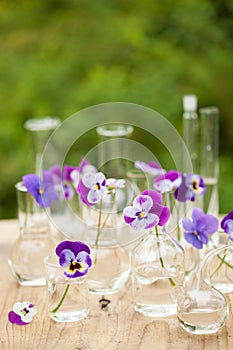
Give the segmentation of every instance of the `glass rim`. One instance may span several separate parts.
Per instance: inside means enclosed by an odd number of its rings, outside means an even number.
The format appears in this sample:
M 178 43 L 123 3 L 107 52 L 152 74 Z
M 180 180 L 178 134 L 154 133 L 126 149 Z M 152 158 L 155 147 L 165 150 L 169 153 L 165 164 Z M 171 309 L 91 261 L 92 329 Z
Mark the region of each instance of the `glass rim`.
M 45 266 L 46 265 L 50 267 L 59 268 L 59 267 L 62 268 L 60 264 L 59 263 L 59 259 L 57 255 L 55 254 L 51 254 L 47 256 L 44 259 Z M 55 263 L 55 259 L 57 259 L 56 261 Z
M 127 124 L 113 123 L 108 123 L 110 124 L 105 124 L 96 128 L 97 133 L 102 136 L 112 137 L 113 136 L 119 137 L 123 136 L 127 136 L 131 135 L 134 129 L 132 125 Z

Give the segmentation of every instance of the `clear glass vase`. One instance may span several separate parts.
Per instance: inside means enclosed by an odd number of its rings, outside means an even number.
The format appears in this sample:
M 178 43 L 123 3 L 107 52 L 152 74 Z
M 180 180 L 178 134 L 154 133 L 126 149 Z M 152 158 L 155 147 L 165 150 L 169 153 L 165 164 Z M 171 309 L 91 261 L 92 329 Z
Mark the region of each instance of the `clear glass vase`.
M 189 333 L 194 334 L 210 334 L 218 332 L 224 325 L 226 321 L 228 313 L 228 309 L 227 302 L 223 294 L 212 286 L 209 272 L 209 264 L 212 259 L 213 252 L 209 252 L 202 261 L 200 267 L 192 281 L 189 281 L 186 285 L 184 291 L 180 295 L 178 299 L 177 315 L 180 326 Z
M 130 274 L 130 266 L 129 253 L 127 247 L 128 241 L 124 233 L 126 233 L 123 227 L 123 217 L 121 211 L 118 213 L 118 207 L 119 203 L 116 196 L 116 200 L 111 201 L 111 195 L 107 195 L 102 199 L 101 204 L 94 206 L 90 206 L 82 205 L 83 221 L 85 224 L 84 234 L 82 238 L 92 249 L 91 250 L 93 265 L 89 272 L 88 285 L 89 283 L 89 292 L 97 294 L 110 294 L 118 292 L 120 289 L 124 288 Z
M 132 266 L 133 298 L 134 306 L 135 310 L 146 316 L 159 317 L 170 316 L 176 314 L 177 302 L 176 304 L 177 294 L 184 285 L 184 256 L 183 249 L 168 235 L 163 231 L 158 232 L 158 228 L 157 231 L 151 230 L 147 231 L 143 239 L 135 247 L 132 251 L 131 266 Z
M 106 124 L 97 128 L 96 130 L 99 142 L 98 147 L 98 165 L 101 170 L 105 175 L 106 177 L 121 178 L 125 178 L 129 165 L 130 144 L 128 140 L 131 136 L 133 132 L 133 126 L 125 124 L 112 123 L 110 124 Z
M 10 254 L 8 261 L 11 271 L 18 283 L 25 286 L 38 286 L 45 285 L 46 281 L 44 267 L 44 257 L 54 251 L 56 243 L 55 238 L 52 236 L 49 223 L 48 216 L 44 209 L 37 204 L 34 198 L 26 189 L 22 182 L 16 183 L 18 210 L 19 232 L 20 233 L 19 237 L 13 245 Z
M 88 315 L 89 311 L 89 304 L 88 287 L 87 276 L 80 277 L 76 278 L 67 278 L 64 274 L 64 269 L 60 266 L 57 255 L 48 255 L 44 260 L 45 265 L 47 273 L 48 306 L 48 311 L 50 318 L 57 322 L 72 322 L 79 321 L 83 319 Z

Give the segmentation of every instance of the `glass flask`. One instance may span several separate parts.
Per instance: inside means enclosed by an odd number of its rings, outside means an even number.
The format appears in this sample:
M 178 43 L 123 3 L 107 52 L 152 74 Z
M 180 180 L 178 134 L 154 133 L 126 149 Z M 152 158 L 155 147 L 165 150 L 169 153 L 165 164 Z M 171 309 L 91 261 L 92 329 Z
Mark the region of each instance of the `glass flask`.
M 64 275 L 64 269 L 60 266 L 58 257 L 55 255 L 50 255 L 45 258 L 44 261 L 47 273 L 47 281 L 48 303 L 48 311 L 50 318 L 57 322 L 73 322 L 78 321 L 84 319 L 88 315 L 89 311 L 89 302 L 88 287 L 87 276 L 80 277 L 76 278 L 69 278 Z
M 111 178 L 111 177 L 119 179 L 121 178 L 125 178 L 129 165 L 130 144 L 127 139 L 129 139 L 134 131 L 133 126 L 125 124 L 112 123 L 110 124 L 106 124 L 97 128 L 96 130 L 98 138 L 98 165 L 101 171 L 105 174 L 106 178 Z
M 113 198 L 111 194 L 104 195 L 98 205 L 92 206 L 82 205 L 82 215 L 85 225 L 84 234 L 82 238 L 91 248 L 91 252 L 93 264 L 88 274 L 89 292 L 97 294 L 112 294 L 117 292 L 125 286 L 130 274 L 130 264 L 129 253 L 127 249 L 127 242 L 124 241 L 127 231 L 125 233 L 122 212 L 118 210 L 119 203 L 118 196 L 121 197 L 121 193 L 124 189 L 118 189 L 117 188 Z
M 219 211 L 218 204 L 218 187 L 219 165 L 219 109 L 215 107 L 200 108 L 201 130 L 201 163 L 200 172 L 201 176 L 203 176 L 206 187 L 206 192 L 203 198 L 203 210 L 207 213 L 217 216 Z
M 213 256 L 220 253 L 218 249 L 215 251 L 211 252 L 205 256 L 195 277 L 192 281 L 186 284 L 184 291 L 180 295 L 178 299 L 177 311 L 177 315 L 180 326 L 189 333 L 196 334 L 210 334 L 218 332 L 222 328 L 226 321 L 228 313 L 227 301 L 222 293 L 211 285 L 209 266 Z M 221 251 L 224 248 L 220 248 Z
M 133 297 L 134 309 L 138 312 L 146 316 L 157 317 L 162 317 L 176 314 L 177 304 L 176 299 L 180 289 L 182 289 L 184 285 L 184 253 L 182 248 L 168 235 L 163 231 L 158 231 L 159 229 L 156 232 L 153 230 L 148 230 L 142 240 L 135 247 L 132 251 L 131 263 L 132 271 L 132 279 Z
M 31 140 L 32 150 L 32 162 L 31 171 L 39 175 L 41 174 L 41 170 L 45 170 L 44 166 L 48 167 L 56 164 L 56 153 L 57 155 L 56 145 L 52 145 L 50 142 L 50 147 L 54 147 L 53 155 L 55 156 L 51 159 L 51 163 L 46 165 L 42 164 L 42 157 L 44 149 L 49 138 L 52 133 L 60 124 L 60 119 L 55 117 L 45 117 L 43 118 L 33 118 L 26 121 L 24 125 L 25 129 L 29 131 Z
M 22 182 L 16 183 L 18 210 L 19 232 L 20 233 L 19 237 L 13 245 L 10 254 L 8 261 L 11 271 L 18 283 L 25 286 L 38 286 L 45 285 L 46 281 L 44 267 L 44 257 L 53 252 L 55 248 L 56 242 L 51 233 L 48 216 L 44 209 L 37 204 L 33 196 L 26 189 Z

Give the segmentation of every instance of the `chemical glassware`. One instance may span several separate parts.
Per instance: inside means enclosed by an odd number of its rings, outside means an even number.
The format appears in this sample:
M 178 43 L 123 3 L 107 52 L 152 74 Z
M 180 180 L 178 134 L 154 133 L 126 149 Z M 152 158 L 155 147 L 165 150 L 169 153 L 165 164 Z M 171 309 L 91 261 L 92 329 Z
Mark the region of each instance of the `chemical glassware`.
M 184 282 L 184 256 L 183 249 L 167 234 L 156 227 L 156 231 L 152 230 L 148 230 L 143 238 L 132 251 L 131 266 L 132 266 L 133 298 L 134 306 L 135 310 L 146 316 L 157 317 L 162 317 L 176 314 L 177 305 L 176 304 L 177 293 L 183 288 Z
M 8 261 L 10 267 L 13 275 L 15 277 L 19 284 L 26 286 L 38 286 L 45 285 L 46 281 L 44 267 L 44 258 L 54 250 L 56 243 L 55 239 L 51 233 L 48 216 L 44 209 L 37 204 L 35 199 L 26 189 L 22 182 L 16 184 L 18 211 L 18 215 L 20 236 L 13 245 L 10 254 Z
M 178 299 L 177 308 L 177 315 L 180 326 L 186 331 L 193 334 L 211 334 L 219 331 L 226 321 L 228 313 L 228 308 L 226 300 L 222 293 L 211 285 L 209 265 L 213 257 L 223 251 L 224 253 L 224 246 L 207 254 L 201 264 L 200 269 L 192 282 L 193 283 L 187 283 L 183 292 Z

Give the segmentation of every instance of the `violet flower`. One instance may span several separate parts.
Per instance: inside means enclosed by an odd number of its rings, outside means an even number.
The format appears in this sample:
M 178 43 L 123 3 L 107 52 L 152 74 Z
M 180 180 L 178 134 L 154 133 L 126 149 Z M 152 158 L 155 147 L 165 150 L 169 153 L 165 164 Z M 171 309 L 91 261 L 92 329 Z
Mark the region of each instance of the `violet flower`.
M 151 175 L 155 176 L 159 175 L 164 174 L 165 171 L 161 167 L 157 162 L 153 161 L 151 161 L 147 163 L 140 161 L 135 161 L 134 165 L 136 166 L 134 167 L 142 171 Z
M 181 184 L 175 191 L 174 195 L 177 200 L 181 202 L 184 202 L 188 200 L 193 201 L 195 201 L 195 196 L 198 195 L 203 195 L 206 191 L 206 187 L 203 179 L 200 175 L 189 173 L 186 177 L 183 173 L 182 176 L 182 180 Z
M 222 219 L 221 223 L 221 227 L 224 231 L 224 232 L 228 234 L 230 239 L 233 240 L 233 211 L 231 211 Z
M 62 241 L 56 248 L 56 253 L 59 258 L 59 263 L 64 270 L 65 275 L 70 278 L 75 278 L 80 277 L 86 275 L 89 269 L 92 265 L 92 261 L 90 255 L 90 251 L 89 247 L 85 244 L 81 242 L 77 241 L 73 242 L 74 241 Z
M 70 183 L 71 182 L 70 173 L 74 167 L 71 167 L 67 165 L 64 165 L 64 172 L 58 165 L 54 165 L 50 170 L 51 173 L 53 177 L 54 185 L 56 190 L 59 195 L 59 199 L 64 200 L 62 199 L 66 199 L 69 200 L 73 198 L 74 192 L 74 191 Z
M 218 229 L 218 219 L 212 215 L 208 214 L 206 214 L 199 208 L 194 208 L 192 214 L 192 220 L 187 218 L 182 219 L 182 223 L 184 230 L 184 237 L 187 242 L 191 244 L 196 248 L 198 249 L 202 249 L 203 248 L 203 244 L 207 244 L 209 240 L 209 235 L 215 233 Z
M 131 226 L 135 230 L 146 229 L 154 227 L 156 224 L 161 226 L 165 224 L 168 220 L 170 215 L 170 209 L 162 205 L 162 195 L 153 190 L 146 190 L 140 195 L 135 198 L 132 206 L 127 206 L 123 211 L 124 218 L 125 222 Z
M 167 172 L 166 173 L 155 178 L 154 182 L 154 186 L 155 190 L 161 193 L 165 193 L 170 192 L 175 190 L 181 185 L 182 179 L 181 173 L 175 170 L 171 170 Z
M 15 303 L 12 310 L 8 313 L 8 319 L 11 323 L 16 324 L 21 326 L 29 324 L 32 320 L 34 315 L 37 313 L 37 309 L 36 308 L 31 302 L 25 301 L 23 302 L 19 302 Z
M 50 171 L 43 171 L 43 176 L 42 180 L 38 175 L 34 174 L 30 174 L 23 176 L 22 180 L 24 185 L 29 193 L 33 196 L 38 204 L 42 207 L 47 208 L 45 207 L 50 207 L 51 203 L 56 200 L 59 199 L 54 187 L 54 184 L 52 175 Z
M 89 206 L 93 206 L 99 202 L 106 191 L 106 179 L 103 173 L 100 172 L 96 174 L 92 173 L 86 173 L 79 182 L 77 189 L 77 193 L 78 192 L 83 203 L 84 203 Z

